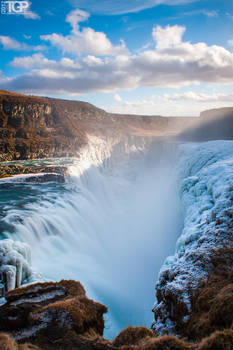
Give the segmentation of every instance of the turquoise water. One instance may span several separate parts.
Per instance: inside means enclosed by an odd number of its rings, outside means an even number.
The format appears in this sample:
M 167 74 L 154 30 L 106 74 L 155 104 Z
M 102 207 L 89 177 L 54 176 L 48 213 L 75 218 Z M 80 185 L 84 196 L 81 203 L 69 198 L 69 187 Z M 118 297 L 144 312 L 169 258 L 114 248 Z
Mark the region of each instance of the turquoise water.
M 153 320 L 152 308 L 155 300 L 155 291 L 154 287 L 160 267 L 167 256 L 173 253 L 175 242 L 183 224 L 181 218 L 173 168 L 176 162 L 176 149 L 167 145 L 155 145 L 149 150 L 139 146 L 122 144 L 118 147 L 102 142 L 89 146 L 78 159 L 62 159 L 31 161 L 22 162 L 31 165 L 66 165 L 69 170 L 65 184 L 51 183 L 37 184 L 25 183 L 21 177 L 16 183 L 13 179 L 0 181 L 0 224 L 1 238 L 10 238 L 28 243 L 32 251 L 32 264 L 47 280 L 73 279 L 78 280 L 83 284 L 89 297 L 106 305 L 109 311 L 106 317 L 105 337 L 112 338 L 122 329 L 129 325 L 145 325 L 149 327 Z

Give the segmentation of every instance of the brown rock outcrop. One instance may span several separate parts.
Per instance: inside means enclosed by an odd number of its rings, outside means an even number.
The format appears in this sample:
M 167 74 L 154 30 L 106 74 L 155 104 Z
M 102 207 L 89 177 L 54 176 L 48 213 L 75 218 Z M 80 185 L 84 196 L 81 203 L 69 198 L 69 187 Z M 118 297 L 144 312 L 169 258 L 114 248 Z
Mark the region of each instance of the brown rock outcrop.
M 191 343 L 186 340 L 180 339 L 175 336 L 166 336 L 158 337 L 145 327 L 129 327 L 125 329 L 111 342 L 102 338 L 103 328 L 103 312 L 106 312 L 106 308 L 102 305 L 94 302 L 86 298 L 85 292 L 80 283 L 72 281 L 62 281 L 59 283 L 41 283 L 24 288 L 18 289 L 13 292 L 8 293 L 8 307 L 4 306 L 0 308 L 0 315 L 2 319 L 0 331 L 3 327 L 9 334 L 5 333 L 0 333 L 0 350 L 7 350 L 123 350 L 233 350 L 233 330 L 227 329 L 223 331 L 218 331 L 213 333 L 199 342 Z M 4 321 L 6 322 L 4 328 L 3 325 Z
M 80 147 L 86 143 L 86 137 L 82 126 L 76 123 L 75 112 L 75 107 L 81 114 L 88 110 L 96 109 L 84 103 L 78 103 L 74 107 L 74 103 L 70 103 L 62 100 L 57 101 L 52 99 L 11 94 L 10 95 L 3 91 L 0 95 L 0 137 L 2 141 L 0 147 L 0 160 L 6 160 L 29 159 L 68 156 L 76 154 Z
M 132 135 L 153 136 L 161 136 L 171 134 L 176 134 L 182 130 L 185 125 L 191 125 L 198 118 L 166 118 L 158 116 L 145 116 L 122 115 L 110 114 L 88 103 L 76 101 L 70 101 L 41 97 L 29 96 L 12 93 L 0 90 L 0 161 L 45 158 L 53 157 L 76 156 L 82 147 L 88 143 L 87 134 L 92 135 L 105 137 L 108 135 L 118 137 L 128 133 Z
M 4 178 L 9 177 L 16 175 L 36 174 L 40 173 L 61 175 L 61 179 L 63 177 L 64 180 L 64 176 L 67 172 L 67 168 L 66 167 L 58 166 L 35 166 L 33 167 L 28 165 L 16 164 L 7 164 L 5 165 L 0 165 L 0 178 Z
M 205 282 L 200 290 L 194 294 L 192 304 L 192 312 L 190 318 L 185 327 L 180 330 L 182 335 L 192 339 L 199 340 L 218 330 L 223 330 L 229 328 L 233 325 L 233 272 L 231 267 L 233 266 L 233 248 L 224 248 L 216 251 L 212 258 L 212 262 L 214 267 L 209 275 L 208 280 Z
M 106 307 L 87 298 L 84 290 L 80 283 L 72 281 L 63 281 L 56 283 L 51 282 L 34 284 L 27 287 L 16 289 L 6 294 L 7 303 L 0 308 L 0 331 L 9 333 L 14 339 L 20 343 L 24 343 L 28 342 L 36 345 L 40 347 L 44 350 L 57 349 L 78 349 L 81 344 L 83 349 L 94 349 L 91 345 L 94 339 L 96 343 L 109 343 L 102 339 L 104 325 L 103 314 L 108 311 Z

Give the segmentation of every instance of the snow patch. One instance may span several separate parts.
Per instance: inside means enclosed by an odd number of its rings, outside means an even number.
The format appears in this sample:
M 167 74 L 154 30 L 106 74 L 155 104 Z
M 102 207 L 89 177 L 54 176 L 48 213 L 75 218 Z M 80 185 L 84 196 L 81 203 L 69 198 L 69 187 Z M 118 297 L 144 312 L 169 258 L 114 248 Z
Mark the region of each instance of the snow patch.
M 27 298 L 23 298 L 13 302 L 11 302 L 11 305 L 15 305 L 13 306 L 19 305 L 25 303 L 38 303 L 53 299 L 54 298 L 58 296 L 63 296 L 65 295 L 65 291 L 63 290 L 55 290 L 50 292 L 44 293 L 41 294 L 41 295 L 33 297 L 34 296 Z

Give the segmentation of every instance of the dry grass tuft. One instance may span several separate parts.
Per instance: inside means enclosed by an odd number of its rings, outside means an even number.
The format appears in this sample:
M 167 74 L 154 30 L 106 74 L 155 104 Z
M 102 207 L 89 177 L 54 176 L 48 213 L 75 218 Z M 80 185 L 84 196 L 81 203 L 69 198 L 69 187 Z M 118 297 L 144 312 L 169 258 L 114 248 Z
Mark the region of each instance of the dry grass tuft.
M 18 346 L 16 342 L 7 334 L 3 333 L 1 333 L 0 336 L 0 349 L 3 350 L 18 350 Z
M 207 338 L 203 339 L 200 344 L 197 348 L 197 350 L 233 350 L 233 330 L 229 329 L 222 331 L 218 331 L 212 334 Z
M 233 323 L 233 271 L 229 269 L 233 264 L 233 248 L 225 248 L 223 249 L 219 249 L 212 258 L 212 260 L 214 267 L 210 274 L 208 280 L 204 283 L 202 288 L 193 299 L 192 312 L 189 321 L 183 328 L 180 333 L 183 337 L 187 337 L 195 341 L 198 341 L 216 331 L 220 331 L 231 327 Z
M 134 327 L 130 326 L 120 332 L 113 342 L 113 345 L 118 347 L 124 345 L 135 345 L 143 339 L 147 337 L 156 337 L 156 335 L 146 327 Z
M 144 350 L 190 350 L 192 349 L 192 345 L 185 342 L 186 341 L 181 340 L 174 336 L 162 336 L 164 337 L 154 338 L 147 338 L 143 341 L 141 343 L 137 350 Z
M 40 350 L 37 346 L 30 344 L 24 344 L 18 345 L 9 335 L 5 333 L 1 333 L 0 336 L 0 349 L 3 350 Z

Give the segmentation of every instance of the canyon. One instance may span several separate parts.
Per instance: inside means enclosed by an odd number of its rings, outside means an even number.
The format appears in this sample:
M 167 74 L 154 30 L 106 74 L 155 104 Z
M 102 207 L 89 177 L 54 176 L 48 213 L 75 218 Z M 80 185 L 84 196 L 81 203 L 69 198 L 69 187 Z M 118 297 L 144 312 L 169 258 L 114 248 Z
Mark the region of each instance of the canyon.
M 24 248 L 12 241 L 1 241 L 1 272 L 15 274 L 16 282 L 12 288 L 12 279 L 8 278 L 8 288 L 4 305 L 0 307 L 0 331 L 8 333 L 0 335 L 0 342 L 12 343 L 12 349 L 17 349 L 29 342 L 44 350 L 61 349 L 103 350 L 108 349 L 157 350 L 164 349 L 231 350 L 233 341 L 232 320 L 233 311 L 232 296 L 232 259 L 233 243 L 232 239 L 233 219 L 232 207 L 233 195 L 232 179 L 233 175 L 232 143 L 233 137 L 233 107 L 207 111 L 195 118 L 120 115 L 110 114 L 87 103 L 23 95 L 1 91 L 0 96 L 0 172 L 3 179 L 1 189 L 14 188 L 14 184 L 22 186 L 21 177 L 14 176 L 23 174 L 26 184 L 65 183 L 68 175 L 72 180 L 73 172 L 80 170 L 77 176 L 84 179 L 78 183 L 78 190 L 84 189 L 83 184 L 89 184 L 90 195 L 106 193 L 105 187 L 111 184 L 122 190 L 125 186 L 117 182 L 101 183 L 105 168 L 102 164 L 108 163 L 108 171 L 112 170 L 111 161 L 115 163 L 113 148 L 124 147 L 117 153 L 117 167 L 128 163 L 128 158 L 124 159 L 125 148 L 134 155 L 134 143 L 142 154 L 135 162 L 130 161 L 129 179 L 134 178 L 133 166 L 136 174 L 143 163 L 145 156 L 149 163 L 149 174 L 145 173 L 148 183 L 159 180 L 158 173 L 152 169 L 151 158 L 163 166 L 163 158 L 168 163 L 167 173 L 176 167 L 179 197 L 183 221 L 182 227 L 177 227 L 179 234 L 174 254 L 166 259 L 162 265 L 156 287 L 156 302 L 153 309 L 154 315 L 152 331 L 144 327 L 128 327 L 110 341 L 103 338 L 104 322 L 103 316 L 107 311 L 106 307 L 87 298 L 84 289 L 79 282 L 69 281 L 37 283 L 28 258 L 22 265 L 19 253 L 25 258 Z M 32 161 L 65 157 L 74 157 L 84 161 L 79 167 L 41 163 L 32 166 Z M 54 223 L 51 230 L 47 223 L 41 241 L 54 234 L 68 240 L 70 232 L 64 232 Z M 25 225 L 30 235 L 34 234 L 32 222 L 22 216 L 15 221 L 12 234 Z M 58 207 L 73 210 L 76 204 L 69 195 Z M 95 153 L 97 149 L 97 163 L 91 163 L 85 168 L 85 160 L 92 155 L 91 141 Z M 168 201 L 166 196 L 161 212 L 166 214 L 164 220 L 170 220 Z M 153 188 L 166 187 L 167 183 L 165 178 Z M 149 144 L 149 151 L 144 155 L 139 147 Z M 139 188 L 140 181 L 133 186 L 142 196 L 144 188 Z M 150 211 L 145 207 L 145 224 L 148 220 Z M 44 221 L 45 213 L 38 211 L 39 207 L 34 207 Z M 138 214 L 143 215 L 144 207 L 140 203 L 139 210 Z M 110 219 L 116 225 L 119 219 L 113 215 Z M 92 210 L 93 221 L 100 212 L 96 207 L 97 214 Z M 53 212 L 45 208 L 50 220 Z M 150 210 L 157 210 L 152 201 Z M 129 232 L 129 238 L 134 237 L 134 232 Z M 77 199 L 85 205 L 83 197 Z M 44 222 L 37 221 L 42 229 Z M 137 218 L 132 227 L 136 230 Z M 7 182 L 9 176 L 13 176 L 11 182 Z M 108 146 L 113 154 L 108 154 Z M 102 206 L 107 213 L 109 208 Z M 76 243 L 72 235 L 72 244 Z M 74 215 L 81 211 L 81 206 Z M 64 205 L 71 203 L 70 208 Z M 27 270 L 19 269 L 19 265 Z M 103 200 L 108 202 L 108 196 Z
M 71 101 L 48 98 L 23 95 L 7 92 L 0 89 L 0 136 L 1 140 L 0 151 L 0 161 L 6 161 L 41 158 L 76 156 L 82 147 L 88 143 L 87 135 L 120 137 L 123 134 L 135 136 L 152 137 L 161 137 L 176 136 L 184 140 L 209 140 L 218 138 L 222 139 L 232 139 L 233 131 L 233 108 L 229 108 L 207 111 L 201 114 L 200 118 L 182 117 L 172 117 L 125 115 L 110 114 L 88 103 L 76 101 Z

